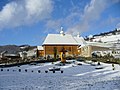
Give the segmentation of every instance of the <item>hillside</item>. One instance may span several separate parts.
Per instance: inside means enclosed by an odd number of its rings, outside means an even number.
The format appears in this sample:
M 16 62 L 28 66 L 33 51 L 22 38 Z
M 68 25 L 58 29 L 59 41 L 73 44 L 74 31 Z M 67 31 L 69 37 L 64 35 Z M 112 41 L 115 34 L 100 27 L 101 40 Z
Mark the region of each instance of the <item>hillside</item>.
M 20 47 L 16 45 L 7 45 L 3 46 L 0 46 L 0 53 L 4 51 L 7 51 L 7 53 L 12 53 L 12 54 L 16 53 L 20 51 Z
M 94 35 L 90 35 L 84 39 L 87 41 L 90 40 L 95 42 L 99 42 L 112 43 L 118 43 L 120 40 L 120 29 L 117 29 L 107 32 L 102 33 Z

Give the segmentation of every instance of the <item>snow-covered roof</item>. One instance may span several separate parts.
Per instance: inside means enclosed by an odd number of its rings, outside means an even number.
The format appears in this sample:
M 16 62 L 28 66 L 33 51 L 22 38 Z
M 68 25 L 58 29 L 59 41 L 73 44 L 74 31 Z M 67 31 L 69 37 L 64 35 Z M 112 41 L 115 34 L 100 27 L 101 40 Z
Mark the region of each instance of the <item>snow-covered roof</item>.
M 78 45 L 78 44 L 75 39 L 74 39 L 72 35 L 68 34 L 63 35 L 59 34 L 48 34 L 44 42 L 43 41 L 43 45 Z
M 86 41 L 87 45 L 96 46 L 100 47 L 104 47 L 109 48 L 113 46 L 113 44 L 111 43 L 107 43 L 95 42 L 91 42 L 87 41 L 87 43 Z
M 42 46 L 37 46 L 37 49 L 40 50 L 44 50 Z
M 87 44 L 86 43 L 86 42 L 83 37 L 74 37 L 74 38 L 79 45 Z
M 93 46 L 102 47 L 109 48 L 110 48 L 114 45 L 111 43 L 105 43 L 99 42 L 95 42 L 85 41 L 87 42 L 83 44 L 79 47 L 81 48 L 85 46 L 90 46 L 88 45 Z

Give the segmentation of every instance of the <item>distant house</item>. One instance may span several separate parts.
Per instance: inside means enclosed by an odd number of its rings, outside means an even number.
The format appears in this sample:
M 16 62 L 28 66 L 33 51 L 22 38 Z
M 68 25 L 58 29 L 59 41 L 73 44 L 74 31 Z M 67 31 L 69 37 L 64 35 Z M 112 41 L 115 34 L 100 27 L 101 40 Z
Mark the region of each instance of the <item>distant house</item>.
M 20 45 L 21 51 L 22 52 L 19 52 L 21 58 L 23 59 L 27 59 L 36 58 L 37 56 L 37 47 L 35 46 L 22 45 L 21 47 Z
M 37 51 L 38 57 L 43 57 L 44 55 L 44 48 L 41 46 L 37 46 L 38 53 Z
M 19 54 L 20 50 L 19 46 L 13 45 L 6 45 L 4 46 L 0 46 L 0 58 L 5 58 L 5 57 L 10 59 L 11 57 L 11 59 L 18 58 L 21 56 Z
M 105 52 L 109 53 L 115 57 L 118 57 L 120 54 L 119 55 L 120 51 L 120 47 L 117 46 L 120 46 L 120 44 L 117 43 L 120 42 L 120 29 L 117 29 L 109 32 L 107 32 L 103 33 L 95 35 L 94 35 L 91 37 L 86 38 L 86 44 L 84 44 L 81 46 L 80 47 L 79 51 L 80 50 L 81 50 L 81 54 L 80 55 L 84 57 L 92 57 L 92 52 L 101 52 L 101 55 L 106 55 L 103 53 L 107 53 Z M 118 47 L 115 47 L 116 46 Z
M 21 51 L 23 52 L 19 52 L 19 54 L 22 60 L 27 59 L 27 51 Z
M 111 52 L 113 57 L 116 58 L 120 58 L 120 41 L 116 42 L 118 43 L 114 43 L 112 47 L 110 48 L 112 52 Z
M 34 48 L 27 51 L 27 57 L 33 57 L 33 58 L 37 57 L 37 48 Z
M 70 56 L 79 55 L 80 54 L 78 50 L 79 45 L 83 44 L 84 43 L 84 39 L 81 37 L 73 37 L 73 36 L 69 34 L 65 34 L 63 30 L 61 28 L 60 34 L 48 34 L 46 38 L 45 37 L 45 42 L 44 40 L 42 47 L 43 45 L 44 53 L 44 57 L 47 57 L 49 54 L 50 57 L 54 57 L 54 53 L 56 52 L 57 56 L 60 57 L 60 51 L 64 48 L 67 52 L 66 51 L 66 56 Z
M 92 53 L 95 52 L 101 52 L 101 56 L 102 56 L 106 55 L 103 53 L 107 52 L 105 53 L 107 54 L 111 52 L 110 47 L 113 45 L 109 43 L 110 44 L 106 43 L 94 42 L 85 42 L 87 43 L 82 46 L 81 45 L 79 49 L 81 50 L 80 56 L 81 55 L 83 57 L 92 57 Z

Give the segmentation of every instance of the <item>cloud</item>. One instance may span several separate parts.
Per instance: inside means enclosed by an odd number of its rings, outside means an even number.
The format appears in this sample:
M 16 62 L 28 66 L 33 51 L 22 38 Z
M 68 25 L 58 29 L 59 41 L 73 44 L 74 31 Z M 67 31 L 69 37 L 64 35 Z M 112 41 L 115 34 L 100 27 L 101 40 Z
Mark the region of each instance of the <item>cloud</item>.
M 115 3 L 118 3 L 120 0 L 91 0 L 91 2 L 86 5 L 84 9 L 84 11 L 80 16 L 81 20 L 80 18 L 79 24 L 78 22 L 75 26 L 74 24 L 73 26 L 68 28 L 67 32 L 73 32 L 71 33 L 75 34 L 79 32 L 82 33 L 87 31 L 94 27 L 94 25 L 93 27 L 94 23 L 100 19 L 102 14 L 106 8 L 107 8 Z
M 106 20 L 105 19 L 103 23 L 102 21 L 99 25 L 99 29 L 100 28 L 107 26 L 109 27 L 113 25 L 117 25 L 115 26 L 113 26 L 117 28 L 119 25 L 118 21 L 119 22 L 120 22 L 120 18 L 118 17 L 109 16 Z
M 116 26 L 116 28 L 120 28 L 120 21 Z
M 51 32 L 57 33 L 60 32 L 61 28 L 60 30 L 60 27 L 64 27 L 64 30 L 66 31 L 65 29 L 68 29 L 69 26 L 71 28 L 72 25 L 76 25 L 77 23 L 77 19 L 79 22 L 78 17 L 80 19 L 79 13 L 75 12 L 73 12 L 67 16 L 63 18 L 63 17 L 58 19 L 54 19 L 52 18 L 47 21 L 45 27 L 46 27 L 46 31 L 44 32 L 48 32 L 46 33 Z M 67 32 L 67 33 L 68 33 L 69 32 Z
M 64 17 L 60 16 L 62 17 L 55 19 L 57 18 L 53 19 L 55 18 L 50 18 L 46 23 L 45 28 L 46 26 L 46 31 L 44 32 L 51 32 L 49 31 L 53 32 L 52 31 L 55 33 L 58 32 L 56 33 L 60 32 L 61 29 L 60 28 L 61 26 L 64 27 L 65 32 L 67 28 L 68 30 L 68 27 L 70 27 L 77 24 L 80 20 L 80 15 L 81 11 L 80 13 L 80 8 L 77 7 L 79 6 L 75 6 L 73 7 L 68 10 L 64 9 L 63 12 L 63 14 L 67 13 L 68 15 L 63 16 Z M 68 14 L 68 13 L 69 11 L 70 13 Z
M 106 0 L 91 0 L 90 4 L 87 4 L 84 9 L 83 20 L 86 21 L 91 21 L 99 19 L 99 18 L 101 14 L 104 10 L 108 4 L 107 5 Z
M 88 31 L 93 30 L 93 26 L 95 30 L 96 29 L 101 26 L 98 24 L 99 25 L 95 24 L 99 22 L 101 24 L 103 22 L 105 25 L 105 22 L 106 22 L 107 25 L 108 23 L 112 24 L 117 21 L 112 17 L 111 18 L 107 17 L 105 18 L 110 18 L 105 20 L 107 21 L 105 21 L 100 20 L 103 18 L 102 15 L 106 9 L 110 7 L 112 5 L 116 3 L 120 2 L 120 0 L 91 0 L 89 3 L 85 4 L 85 2 L 82 2 L 79 0 L 78 1 L 80 2 L 77 2 L 82 4 L 75 5 L 74 0 L 71 0 L 70 2 L 71 6 L 69 10 L 68 11 L 65 7 L 63 10 L 63 14 L 67 13 L 66 12 L 69 13 L 64 16 L 57 19 L 52 18 L 49 20 L 47 22 L 45 26 L 47 28 L 46 31 L 46 32 L 50 32 L 50 31 L 55 33 L 59 31 L 60 31 L 60 27 L 63 26 L 65 31 L 67 32 L 65 33 L 69 33 L 75 35 L 79 32 L 79 33 L 83 33 Z M 82 3 L 86 6 L 83 7 Z M 83 8 L 81 8 L 82 6 Z M 64 11 L 65 10 L 65 13 Z
M 22 26 L 30 25 L 35 23 L 46 19 L 50 17 L 50 15 L 53 10 L 53 2 L 50 0 L 20 0 L 16 1 L 18 0 L 14 0 L 10 2 L 4 6 L 3 7 L 1 11 L 0 12 L 0 30 L 7 28 L 12 28 Z
M 54 29 L 54 32 L 59 32 L 60 31 L 60 27 L 62 22 L 62 19 L 57 19 L 59 20 L 49 20 L 47 21 L 45 26 L 46 28 L 45 32 L 47 32 L 47 33 L 51 31 L 53 32 Z

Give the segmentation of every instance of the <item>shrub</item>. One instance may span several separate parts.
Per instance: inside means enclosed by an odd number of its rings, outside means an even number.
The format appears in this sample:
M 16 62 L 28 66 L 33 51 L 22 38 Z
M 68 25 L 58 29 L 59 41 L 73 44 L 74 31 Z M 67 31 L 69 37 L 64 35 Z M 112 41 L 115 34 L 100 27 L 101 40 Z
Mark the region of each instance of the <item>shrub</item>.
M 25 69 L 25 72 L 27 72 L 27 69 Z
M 45 73 L 48 73 L 48 71 L 45 71 Z
M 3 71 L 3 69 L 0 70 Z
M 38 70 L 38 74 L 39 73 L 42 71 Z
M 63 73 L 63 70 L 60 72 Z
M 55 73 L 55 70 L 53 70 L 53 73 Z
M 21 72 L 21 69 L 19 69 L 19 72 Z

